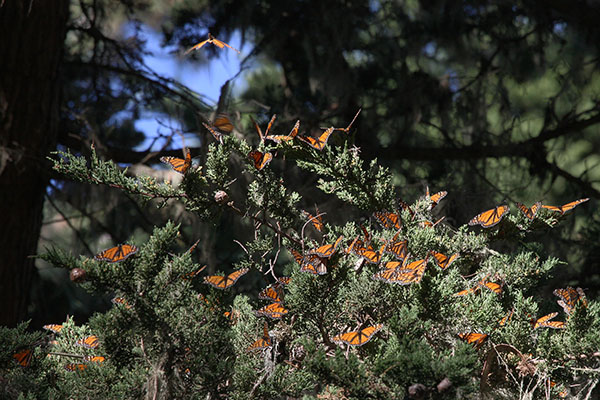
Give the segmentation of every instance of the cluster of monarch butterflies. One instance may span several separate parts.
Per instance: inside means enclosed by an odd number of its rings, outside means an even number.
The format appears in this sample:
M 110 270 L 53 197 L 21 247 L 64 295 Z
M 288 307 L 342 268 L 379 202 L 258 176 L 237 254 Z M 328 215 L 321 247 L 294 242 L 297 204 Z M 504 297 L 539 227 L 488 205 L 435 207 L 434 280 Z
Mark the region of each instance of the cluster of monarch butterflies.
M 28 367 L 31 363 L 33 356 L 33 349 L 27 348 L 13 354 L 13 357 L 17 363 L 23 367 Z M 98 336 L 92 335 L 78 340 L 75 344 L 77 346 L 82 346 L 89 349 L 95 349 L 99 344 Z M 83 359 L 86 362 L 90 362 L 101 363 L 105 361 L 105 356 L 99 356 L 87 355 L 83 356 L 75 354 L 72 355 L 60 354 Z M 69 363 L 63 366 L 67 371 L 80 371 L 87 368 L 87 363 Z M 43 329 L 47 330 L 55 334 L 60 334 L 63 328 L 63 324 L 49 324 L 43 326 Z M 54 340 L 49 343 L 56 343 Z

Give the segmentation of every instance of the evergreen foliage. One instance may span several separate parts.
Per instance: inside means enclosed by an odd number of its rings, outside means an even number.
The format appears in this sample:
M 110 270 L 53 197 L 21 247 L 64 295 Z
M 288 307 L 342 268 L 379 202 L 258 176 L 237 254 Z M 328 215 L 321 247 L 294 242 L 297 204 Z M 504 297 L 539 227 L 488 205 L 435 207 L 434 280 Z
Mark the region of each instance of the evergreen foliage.
M 254 312 L 272 302 L 258 299 L 255 292 L 237 293 L 239 282 L 224 290 L 202 283 L 202 264 L 194 261 L 193 247 L 179 254 L 173 251 L 181 226 L 171 223 L 156 228 L 133 256 L 115 263 L 71 255 L 60 249 L 50 249 L 41 257 L 55 266 L 79 272 L 81 285 L 91 292 L 108 293 L 126 299 L 106 312 L 95 314 L 86 325 L 78 326 L 68 319 L 57 334 L 24 333 L 26 326 L 0 330 L 1 395 L 10 398 L 273 398 L 286 397 L 354 398 L 479 398 L 486 394 L 498 398 L 554 398 L 561 392 L 582 397 L 592 392 L 599 378 L 600 308 L 594 300 L 575 300 L 566 316 L 552 296 L 538 289 L 557 269 L 568 268 L 535 242 L 536 234 L 560 228 L 558 213 L 542 209 L 532 221 L 516 209 L 491 229 L 436 224 L 431 199 L 423 196 L 407 204 L 400 200 L 390 172 L 373 161 L 365 166 L 356 148 L 329 143 L 321 152 L 296 141 L 274 145 L 260 142 L 258 150 L 276 155 L 272 162 L 259 171 L 248 154 L 253 148 L 242 138 L 232 135 L 210 145 L 205 166 L 188 168 L 179 187 L 145 177 L 131 177 L 111 162 L 99 160 L 92 148 L 91 161 L 61 151 L 54 160 L 54 168 L 82 182 L 112 186 L 144 198 L 177 199 L 207 222 L 221 213 L 230 213 L 254 224 L 255 239 L 241 244 L 247 256 L 231 266 L 213 266 L 221 276 L 246 267 L 251 270 L 239 280 L 260 275 L 267 284 L 277 284 L 276 279 L 289 275 L 291 282 L 281 286 L 282 306 L 290 312 L 280 318 L 267 318 Z M 394 256 L 385 252 L 379 262 L 370 262 L 354 250 L 357 237 L 369 244 L 378 252 L 387 248 L 381 244 L 407 239 L 408 262 L 425 258 L 426 270 L 416 283 L 401 285 L 372 279 Z M 317 176 L 317 187 L 341 201 L 335 213 L 320 215 L 325 223 L 320 233 L 298 207 L 302 195 L 286 185 L 284 159 Z M 342 333 L 360 330 L 378 324 L 384 325 L 360 346 L 349 346 L 334 338 Z M 312 262 L 326 268 L 326 273 L 318 275 L 307 272 L 307 258 L 319 246 L 333 243 L 343 237 L 335 251 Z M 565 321 L 565 329 L 533 328 L 532 322 L 553 311 L 560 311 L 556 320 Z M 446 270 L 437 266 L 430 251 L 460 255 Z M 378 223 L 372 212 L 396 212 L 401 228 Z M 13 354 L 22 348 L 34 349 L 32 360 L 26 368 L 16 363 Z M 253 179 L 243 188 L 233 173 L 240 164 Z M 101 343 L 95 349 L 77 345 L 77 341 L 95 334 Z M 458 335 L 482 333 L 490 336 L 469 344 Z M 235 191 L 246 190 L 245 200 L 230 200 L 227 193 L 236 185 Z M 249 347 L 263 336 L 269 345 L 249 352 Z M 303 266 L 287 254 L 293 249 L 304 256 Z M 84 362 L 83 356 L 106 356 L 105 362 Z M 82 370 L 67 371 L 66 363 L 82 363 Z M 268 336 L 262 332 L 266 321 Z

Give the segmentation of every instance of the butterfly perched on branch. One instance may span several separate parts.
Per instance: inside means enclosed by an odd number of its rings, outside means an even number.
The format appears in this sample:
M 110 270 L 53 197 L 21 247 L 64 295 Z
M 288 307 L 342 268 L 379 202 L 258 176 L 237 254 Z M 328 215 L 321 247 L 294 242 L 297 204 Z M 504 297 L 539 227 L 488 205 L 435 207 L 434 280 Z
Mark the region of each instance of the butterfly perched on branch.
M 242 268 L 226 276 L 215 275 L 209 276 L 204 277 L 204 283 L 208 284 L 216 288 L 221 289 L 226 289 L 234 285 L 240 277 L 247 273 L 250 270 L 247 268 Z
M 383 326 L 383 324 L 375 324 L 377 325 L 369 326 L 359 331 L 355 331 L 339 334 L 331 339 L 335 342 L 344 343 L 353 346 L 361 346 L 370 341 L 373 337 Z
M 530 208 L 526 207 L 524 204 L 517 202 L 516 205 L 529 220 L 532 220 L 536 217 L 537 213 L 542 206 L 541 207 L 541 202 L 537 202 L 533 204 Z
M 264 322 L 263 335 L 263 337 L 259 339 L 250 345 L 247 349 L 247 351 L 251 351 L 254 350 L 267 348 L 271 346 L 272 346 L 272 340 L 269 334 L 267 322 Z
M 123 244 L 107 249 L 99 253 L 95 257 L 95 259 L 101 261 L 106 261 L 112 263 L 121 262 L 133 255 L 137 253 L 138 249 L 136 246 L 127 244 Z
M 501 205 L 491 209 L 483 212 L 471 219 L 468 223 L 469 226 L 479 225 L 484 228 L 489 228 L 494 226 L 499 223 L 506 214 L 509 213 L 509 207 L 506 205 Z
M 171 166 L 173 170 L 181 174 L 185 174 L 188 171 L 192 164 L 191 159 L 191 155 L 188 149 L 186 152 L 185 159 L 177 158 L 178 157 L 165 156 L 160 158 L 160 161 Z

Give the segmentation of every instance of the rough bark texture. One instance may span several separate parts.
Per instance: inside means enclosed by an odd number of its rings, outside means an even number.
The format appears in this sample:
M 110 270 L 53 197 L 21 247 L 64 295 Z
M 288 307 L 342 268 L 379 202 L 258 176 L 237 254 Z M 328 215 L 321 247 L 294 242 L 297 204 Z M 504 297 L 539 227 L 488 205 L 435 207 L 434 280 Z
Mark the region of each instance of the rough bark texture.
M 0 325 L 13 326 L 25 317 L 35 259 L 28 257 L 35 254 L 41 223 L 43 202 L 48 176 L 47 164 L 45 158 L 55 146 L 58 126 L 60 98 L 59 71 L 68 13 L 68 0 L 41 1 L 35 0 L 15 1 L 5 0 L 0 2 L 0 207 L 2 213 L 0 238 Z

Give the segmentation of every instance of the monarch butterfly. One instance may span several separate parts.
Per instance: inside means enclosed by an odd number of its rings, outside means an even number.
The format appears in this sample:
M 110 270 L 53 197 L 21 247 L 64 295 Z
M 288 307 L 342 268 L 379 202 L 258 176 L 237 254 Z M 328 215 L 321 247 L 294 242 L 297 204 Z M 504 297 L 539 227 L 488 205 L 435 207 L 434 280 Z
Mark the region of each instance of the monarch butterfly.
M 234 127 L 231 121 L 228 116 L 224 114 L 219 114 L 215 119 L 212 125 L 216 128 L 221 132 L 227 133 L 231 133 L 234 129 Z
M 497 294 L 501 294 L 502 290 L 502 285 L 494 282 L 488 282 L 484 280 L 483 280 L 478 283 L 479 287 L 484 287 L 488 289 Z
M 271 119 L 264 133 L 263 135 L 263 133 L 257 122 L 251 117 L 250 117 L 255 126 L 256 129 L 260 139 L 261 143 L 264 142 L 265 138 L 268 134 L 276 118 L 276 114 L 274 114 Z
M 178 157 L 165 156 L 160 158 L 160 161 L 171 166 L 173 170 L 181 174 L 185 174 L 191 166 L 191 154 L 188 149 L 186 152 L 185 159 L 177 158 Z
M 554 290 L 552 293 L 561 299 L 557 302 L 563 309 L 567 315 L 571 315 L 572 311 L 576 306 L 578 302 L 582 303 L 583 307 L 587 307 L 587 300 L 583 291 L 580 287 L 575 289 L 571 287 L 568 287 Z
M 299 139 L 315 149 L 321 151 L 325 146 L 330 136 L 334 131 L 334 127 L 331 127 L 326 130 L 317 138 L 306 136 L 299 136 Z
M 86 364 L 78 363 L 68 363 L 70 364 L 67 364 L 63 367 L 68 371 L 73 372 L 77 371 L 81 371 L 85 370 L 88 366 Z
M 206 44 L 209 43 L 214 45 L 222 49 L 225 47 L 227 47 L 235 51 L 239 54 L 241 52 L 228 44 L 215 38 L 212 34 L 208 33 L 208 39 L 205 40 L 199 43 L 198 43 L 187 50 L 185 50 L 187 51 L 183 54 L 186 55 L 192 51 L 197 50 L 201 48 Z
M 99 343 L 99 339 L 96 335 L 92 335 L 85 338 L 81 339 L 79 339 L 74 345 L 81 346 L 91 349 L 98 347 Z
M 23 367 L 28 367 L 30 364 L 33 356 L 33 352 L 32 349 L 25 349 L 13 354 L 13 358 Z
M 263 334 L 262 338 L 256 341 L 248 347 L 247 351 L 252 351 L 252 350 L 268 348 L 268 347 L 272 346 L 272 340 L 269 334 L 268 329 L 268 325 L 265 321 L 264 323 Z
M 123 305 L 126 309 L 130 309 L 131 307 L 131 305 L 129 305 L 125 298 L 121 297 L 114 297 L 111 301 L 113 304 L 118 305 Z
M 434 251 L 430 251 L 430 253 L 434 258 L 435 263 L 443 270 L 447 268 L 459 257 L 459 253 L 454 254 L 449 257 L 439 252 Z
M 397 275 L 399 270 L 402 269 L 402 265 L 407 266 L 408 264 L 408 256 L 404 260 L 400 261 L 389 261 L 384 265 L 384 269 L 377 272 L 373 277 L 374 280 L 381 280 L 387 282 L 391 282 L 395 279 Z
M 254 161 L 254 165 L 257 170 L 262 170 L 273 158 L 272 154 L 270 152 L 264 153 L 258 150 L 252 150 L 248 155 L 249 158 Z
M 222 133 L 215 130 L 214 128 L 207 124 L 203 122 L 202 121 L 203 126 L 208 130 L 219 143 L 223 144 L 223 135 Z
M 407 285 L 415 283 L 420 283 L 424 275 L 428 260 L 427 257 L 424 259 L 414 261 L 406 266 L 407 267 L 402 266 L 402 268 L 397 271 L 397 275 L 389 282 L 393 283 L 397 283 L 401 285 Z
M 426 196 L 431 202 L 430 207 L 429 205 L 428 210 L 432 210 L 447 194 L 447 191 L 441 191 L 436 193 L 432 195 L 430 195 L 429 191 L 429 187 L 427 187 L 426 190 Z
M 406 257 L 408 249 L 407 244 L 407 239 L 399 241 L 398 240 L 399 233 L 395 233 L 397 234 L 389 241 L 387 243 L 384 249 L 384 252 L 394 255 L 398 259 L 402 260 Z
M 494 226 L 500 222 L 504 215 L 509 212 L 509 207 L 506 205 L 501 205 L 491 209 L 483 212 L 471 219 L 468 223 L 469 226 L 479 225 L 484 228 L 488 228 Z
M 313 226 L 317 231 L 322 232 L 324 225 L 322 217 L 322 214 L 319 214 L 318 209 L 316 209 L 316 216 L 311 215 L 311 214 L 306 211 L 302 210 L 302 214 L 310 221 Z
M 291 277 L 279 277 L 281 278 L 277 278 L 277 280 L 280 284 L 284 285 L 288 285 L 291 281 Z
M 63 328 L 63 325 L 61 324 L 48 324 L 50 325 L 45 325 L 44 324 L 43 329 L 51 331 L 54 333 L 60 333 Z
M 105 357 L 103 356 L 84 356 L 84 360 L 88 362 L 94 362 L 101 363 L 105 361 Z
M 335 252 L 339 244 L 343 239 L 343 236 L 339 236 L 335 243 L 331 244 L 326 244 L 319 247 L 308 252 L 308 254 L 313 254 L 317 255 L 322 258 L 328 258 L 332 256 Z
M 478 333 L 459 333 L 458 336 L 463 340 L 470 344 L 472 344 L 475 348 L 479 349 L 482 345 L 488 338 L 489 336 L 488 334 Z
M 533 220 L 536 216 L 541 206 L 541 202 L 537 202 L 535 203 L 529 208 L 517 201 L 516 205 L 523 213 L 529 220 Z
M 326 260 L 322 258 L 316 254 L 308 254 L 307 256 L 302 258 L 300 271 L 304 272 L 308 272 L 317 275 L 323 275 L 327 273 L 327 269 Z
M 275 302 L 263 307 L 254 313 L 258 316 L 265 316 L 274 319 L 280 319 L 289 312 L 280 302 Z
M 111 262 L 111 263 L 120 262 L 137 253 L 138 249 L 136 246 L 127 244 L 122 244 L 105 250 L 96 255 L 95 258 L 97 260 Z
M 505 325 L 511 320 L 514 313 L 514 310 L 515 309 L 511 310 L 498 322 L 499 326 L 503 326 Z
M 425 228 L 430 228 L 434 227 L 444 220 L 445 218 L 445 216 L 443 216 L 435 222 L 430 221 L 428 220 L 422 221 L 418 224 L 422 227 Z
M 388 212 L 382 211 L 372 213 L 374 217 L 381 225 L 381 226 L 387 229 L 392 228 L 399 230 L 401 227 L 401 220 L 399 215 L 395 213 Z
M 298 134 L 299 130 L 300 121 L 298 120 L 288 135 L 281 135 L 269 136 L 265 135 L 265 139 L 273 141 L 279 144 L 283 141 L 284 142 L 290 141 L 294 139 Z
M 347 332 L 348 333 L 339 334 L 331 339 L 335 342 L 341 342 L 347 344 L 351 346 L 361 346 L 370 341 L 376 332 L 378 332 L 383 326 L 383 324 L 377 324 L 372 326 L 369 326 L 359 331 Z
M 543 205 L 540 207 L 553 211 L 557 211 L 561 213 L 561 215 L 564 215 L 564 213 L 574 208 L 578 205 L 589 200 L 589 198 L 584 198 L 582 199 L 576 200 L 558 207 L 557 206 L 553 206 Z
M 301 265 L 303 261 L 304 258 L 302 254 L 294 249 L 289 249 L 289 250 L 293 256 L 296 262 Z
M 202 272 L 207 266 L 208 265 L 205 265 L 194 271 L 186 273 L 181 276 L 182 279 L 186 280 L 190 280 L 194 278 Z
M 550 321 L 558 315 L 558 312 L 554 312 L 539 318 L 536 322 L 535 320 L 533 328 L 536 329 L 539 327 L 545 327 L 555 329 L 565 329 L 565 323 L 562 321 Z
M 386 244 L 383 244 L 378 251 L 374 250 L 370 245 L 367 247 L 360 247 L 354 246 L 353 250 L 355 254 L 364 258 L 367 262 L 377 264 L 379 263 L 383 254 Z
M 259 292 L 258 297 L 260 299 L 271 300 L 275 302 L 282 302 L 284 294 L 282 286 L 279 282 L 275 284 L 271 285 Z
M 334 128 L 334 130 L 344 131 L 345 133 L 349 133 L 351 127 L 362 110 L 360 107 L 359 109 L 348 126 L 345 128 Z
M 238 279 L 250 270 L 247 268 L 242 268 L 226 276 L 215 275 L 209 276 L 204 277 L 204 283 L 209 284 L 214 287 L 220 289 L 226 289 L 230 287 L 236 283 Z

